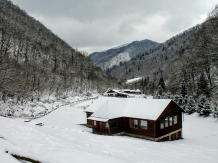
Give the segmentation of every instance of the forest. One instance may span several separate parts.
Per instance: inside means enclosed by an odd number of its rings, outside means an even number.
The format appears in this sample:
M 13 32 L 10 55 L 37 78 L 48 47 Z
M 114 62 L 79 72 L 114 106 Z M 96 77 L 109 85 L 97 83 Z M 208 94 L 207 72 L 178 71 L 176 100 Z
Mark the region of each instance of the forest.
M 6 0 L 0 0 L 0 100 L 6 101 L 8 99 L 15 99 L 18 101 L 22 99 L 27 99 L 32 101 L 37 100 L 44 96 L 49 96 L 52 94 L 55 96 L 67 96 L 68 94 L 73 95 L 79 94 L 90 91 L 103 92 L 110 87 L 117 87 L 117 83 L 116 79 L 107 74 L 102 72 L 100 68 L 94 66 L 91 60 L 87 56 L 87 52 L 81 52 L 73 48 L 38 21 L 31 17 L 24 11 L 10 1 Z
M 140 81 L 132 85 L 133 88 L 138 87 L 142 89 L 145 94 L 150 94 L 154 95 L 154 98 L 169 98 L 173 99 L 189 113 L 196 111 L 201 115 L 207 115 L 213 111 L 217 116 L 218 110 L 218 105 L 217 101 L 218 93 L 218 85 L 217 81 L 218 77 L 218 6 L 216 6 L 214 10 L 210 13 L 205 21 L 201 24 L 196 27 L 196 32 L 192 36 L 190 40 L 190 44 L 178 58 L 164 69 L 156 67 L 158 70 L 145 77 Z

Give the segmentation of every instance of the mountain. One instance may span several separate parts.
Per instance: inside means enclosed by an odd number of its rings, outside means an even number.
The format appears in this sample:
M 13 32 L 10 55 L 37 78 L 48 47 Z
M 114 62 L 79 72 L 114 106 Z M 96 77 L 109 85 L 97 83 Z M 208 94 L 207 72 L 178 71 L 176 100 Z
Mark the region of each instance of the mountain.
M 100 52 L 95 52 L 89 55 L 89 58 L 93 61 L 95 65 L 101 68 L 101 69 L 105 71 L 114 67 L 114 66 L 118 66 L 124 64 L 122 63 L 127 62 L 130 60 L 134 57 L 138 55 L 140 55 L 145 52 L 149 52 L 151 48 L 157 47 L 158 43 L 150 40 L 144 39 L 146 40 L 139 41 L 135 41 L 131 43 L 126 44 L 116 47 Z
M 133 89 L 140 88 L 144 94 L 152 94 L 156 98 L 174 98 L 174 100 L 180 99 L 179 100 L 178 104 L 185 109 L 194 108 L 193 104 L 197 103 L 200 109 L 204 106 L 208 111 L 204 112 L 197 110 L 198 114 L 208 114 L 212 109 L 217 110 L 218 86 L 217 78 L 218 80 L 218 32 L 217 28 L 218 22 L 218 9 L 217 5 L 212 12 L 208 14 L 206 21 L 177 35 L 166 41 L 150 51 L 150 53 L 146 53 L 138 56 L 123 65 L 115 67 L 116 68 L 110 70 L 110 73 L 118 79 L 125 79 L 139 77 L 143 79 L 125 87 Z
M 6 101 L 11 98 L 15 98 L 18 102 L 21 99 L 25 99 L 38 100 L 44 96 L 54 95 L 56 98 L 62 95 L 75 94 L 79 94 L 90 91 L 96 90 L 99 92 L 104 92 L 109 87 L 117 86 L 116 80 L 109 75 L 101 71 L 101 69 L 93 65 L 93 62 L 83 53 L 73 48 L 38 21 L 31 17 L 25 12 L 8 0 L 0 0 L 0 100 Z
M 138 54 L 133 57 L 128 61 L 119 65 L 113 67 L 109 70 L 110 74 L 118 79 L 128 79 L 136 77 L 142 77 L 149 76 L 159 71 L 162 71 L 182 54 L 189 45 L 190 44 L 190 40 L 192 36 L 195 32 L 196 27 L 193 27 L 173 37 L 168 40 L 153 47 L 148 50 L 140 51 L 140 53 L 136 53 L 134 54 Z M 95 65 L 99 66 L 99 63 Z
M 165 77 L 168 81 L 167 88 L 172 92 L 174 92 L 181 89 L 180 85 L 185 85 L 187 92 L 186 94 L 194 97 L 199 99 L 198 103 L 200 103 L 201 98 L 208 100 L 208 98 L 211 102 L 215 102 L 215 106 L 217 106 L 218 91 L 218 85 L 217 81 L 218 77 L 218 46 L 218 32 L 217 28 L 218 24 L 218 6 L 216 6 L 214 10 L 208 14 L 206 21 L 196 27 L 196 30 L 192 38 L 188 47 L 180 57 L 172 64 L 167 68 L 165 73 Z

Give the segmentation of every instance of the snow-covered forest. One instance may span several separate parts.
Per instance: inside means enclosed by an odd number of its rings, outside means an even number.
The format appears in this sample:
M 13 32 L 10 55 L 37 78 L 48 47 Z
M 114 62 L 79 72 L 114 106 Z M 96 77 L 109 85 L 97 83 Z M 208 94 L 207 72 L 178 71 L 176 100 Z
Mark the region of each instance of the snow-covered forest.
M 217 117 L 218 109 L 218 104 L 217 100 L 218 94 L 218 57 L 217 53 L 218 51 L 217 47 L 218 41 L 218 31 L 216 27 L 218 26 L 218 7 L 216 6 L 214 10 L 209 14 L 205 22 L 195 27 L 196 28 L 189 45 L 179 57 L 174 61 L 163 69 L 160 67 L 154 72 L 149 75 L 144 77 L 139 81 L 131 84 L 131 86 L 125 84 L 125 87 L 138 88 L 140 87 L 142 91 L 146 94 L 150 94 L 154 95 L 154 98 L 168 98 L 173 99 L 182 107 L 189 113 L 196 111 L 201 115 L 207 115 L 213 112 Z
M 218 121 L 218 19 L 218 6 L 211 12 L 203 23 L 185 31 L 160 44 L 152 42 L 152 48 L 146 48 L 141 44 L 129 48 L 134 56 L 125 61 L 125 53 L 117 57 L 115 53 L 121 53 L 120 48 L 125 49 L 129 44 L 122 47 L 113 48 L 113 54 L 116 58 L 106 66 L 107 73 L 95 66 L 86 53 L 73 48 L 41 23 L 14 4 L 9 0 L 0 0 L 0 162 L 16 163 L 25 162 L 48 162 L 52 163 L 87 162 L 120 162 L 138 162 L 161 162 L 165 163 L 174 162 L 204 162 L 217 163 L 218 135 L 217 125 Z M 138 96 L 157 99 L 173 99 L 177 105 L 186 111 L 180 119 L 181 125 L 177 120 L 179 116 L 173 113 L 174 109 L 167 111 L 171 114 L 157 121 L 155 125 L 147 125 L 147 119 L 142 121 L 153 130 L 164 123 L 166 130 L 176 125 L 180 125 L 179 131 L 181 136 L 179 140 L 171 139 L 172 134 L 178 134 L 178 130 L 166 134 L 170 141 L 155 142 L 142 139 L 143 137 L 126 136 L 95 134 L 87 123 L 88 114 L 84 109 L 94 104 L 96 99 L 109 88 L 116 89 L 140 89 L 143 94 Z M 131 129 L 144 134 L 142 123 L 138 129 L 138 117 L 130 117 L 137 118 L 137 127 Z M 113 114 L 108 108 L 108 103 L 104 104 L 106 111 L 98 111 L 104 114 Z M 147 107 L 150 112 L 155 112 L 151 104 Z M 134 102 L 133 112 L 136 112 L 138 103 Z M 105 124 L 110 129 L 110 120 L 106 119 Z M 111 56 L 103 57 L 105 63 Z M 92 122 L 92 128 L 98 120 L 97 116 L 94 122 Z M 124 122 L 124 126 L 129 123 L 131 128 L 131 121 Z M 134 78 L 126 82 L 123 78 Z M 147 50 L 141 54 L 142 48 Z M 117 77 L 117 79 L 110 75 L 110 73 Z M 174 115 L 176 120 L 171 121 Z M 145 105 L 142 105 L 142 113 Z M 96 56 L 97 60 L 102 58 Z M 117 125 L 111 127 L 116 129 Z M 119 61 L 124 58 L 124 62 Z M 116 124 L 120 125 L 118 120 Z
M 119 60 L 121 64 L 113 66 L 109 70 L 108 68 L 108 72 L 120 80 L 123 80 L 132 78 L 140 76 L 149 76 L 154 73 L 159 71 L 161 68 L 161 70 L 166 69 L 167 66 L 178 58 L 185 50 L 189 45 L 190 44 L 190 40 L 195 32 L 196 32 L 197 27 L 193 27 L 189 29 L 176 35 L 162 43 L 158 44 L 156 44 L 156 46 L 151 47 L 148 49 L 143 51 L 143 49 L 139 52 L 136 51 L 136 53 L 132 58 L 131 56 L 129 61 L 127 61 Z M 110 53 L 105 51 L 106 55 L 110 55 Z M 122 51 L 122 48 L 118 50 Z M 104 65 L 104 62 L 100 63 Z M 99 62 L 98 64 L 95 65 L 99 65 Z M 110 60 L 107 61 L 110 62 Z
M 5 103 L 13 98 L 15 103 L 21 103 L 21 106 L 26 101 L 32 101 L 36 100 L 38 101 L 42 98 L 51 96 L 60 97 L 64 97 L 70 95 L 76 95 L 91 91 L 102 92 L 111 87 L 116 87 L 117 85 L 116 79 L 107 74 L 102 72 L 100 68 L 94 66 L 91 60 L 87 56 L 86 52 L 81 52 L 73 48 L 38 21 L 31 17 L 17 6 L 13 5 L 11 1 L 5 0 L 1 0 L 0 3 L 0 103 Z

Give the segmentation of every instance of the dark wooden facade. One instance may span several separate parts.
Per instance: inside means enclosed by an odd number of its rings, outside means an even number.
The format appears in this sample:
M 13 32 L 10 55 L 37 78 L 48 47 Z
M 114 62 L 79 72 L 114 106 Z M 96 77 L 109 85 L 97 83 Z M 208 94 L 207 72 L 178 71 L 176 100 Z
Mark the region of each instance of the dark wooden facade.
M 156 120 L 142 119 L 135 118 L 131 117 L 122 117 L 114 119 L 111 119 L 107 122 L 103 122 L 90 120 L 89 123 L 87 120 L 87 123 L 92 124 L 92 128 L 94 133 L 99 133 L 103 134 L 112 135 L 120 133 L 124 133 L 127 135 L 148 139 L 156 141 L 181 139 L 182 137 L 182 114 L 183 110 L 175 103 L 172 100 Z M 136 120 L 140 125 L 140 119 L 147 122 L 147 127 L 148 128 L 144 129 L 139 125 L 135 128 L 136 127 L 131 127 L 130 123 L 131 119 Z M 111 126 L 110 122 L 115 120 L 116 122 L 116 127 L 111 127 Z M 165 127 L 161 128 L 161 121 L 162 123 L 164 119 L 164 126 Z M 175 121 L 173 117 L 177 117 Z
M 133 118 L 125 117 L 125 132 L 130 134 L 134 134 L 136 135 L 148 137 L 155 138 L 154 135 L 154 127 L 155 121 L 145 119 L 141 119 Z M 139 124 L 138 128 L 132 128 L 130 125 L 130 120 L 133 119 L 138 120 L 138 124 L 140 120 L 144 120 L 147 121 L 147 129 L 141 129 L 141 127 Z
M 121 92 L 117 92 L 111 91 L 106 93 L 108 93 L 108 96 L 115 97 L 119 97 L 126 98 L 129 96 L 126 94 Z
M 128 98 L 128 95 L 126 94 L 121 93 L 117 93 L 116 96 L 117 97 Z
M 94 113 L 92 112 L 86 112 L 87 124 L 88 126 L 92 126 L 92 120 L 88 120 L 88 118 Z
M 96 121 L 94 125 L 94 121 L 92 121 L 92 129 L 94 133 L 105 134 L 110 135 L 110 128 L 106 126 L 106 122 L 104 122 Z
M 167 134 L 180 129 L 182 128 L 182 112 L 180 108 L 176 103 L 172 102 L 171 102 L 163 112 L 158 118 L 156 121 L 156 137 L 159 137 Z M 174 124 L 170 126 L 168 122 L 168 127 L 164 127 L 162 130 L 160 127 L 160 123 L 161 119 L 163 119 L 167 117 L 171 117 L 175 116 L 175 115 L 179 116 L 177 117 L 178 119 L 177 120 L 177 124 L 174 125 Z M 181 138 L 181 132 L 178 134 L 180 134 L 179 138 Z

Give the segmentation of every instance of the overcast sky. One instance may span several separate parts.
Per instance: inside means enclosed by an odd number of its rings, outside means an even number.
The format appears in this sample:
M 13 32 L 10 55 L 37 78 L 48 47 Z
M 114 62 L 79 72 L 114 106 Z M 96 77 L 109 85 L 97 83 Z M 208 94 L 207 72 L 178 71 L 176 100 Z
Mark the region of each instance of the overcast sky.
M 218 4 L 218 0 L 12 0 L 13 3 L 41 22 L 69 44 L 73 47 L 83 51 L 91 52 L 104 50 L 116 46 L 138 40 L 148 39 L 159 42 L 163 42 L 173 36 L 183 31 L 204 21 L 210 11 L 212 11 L 216 4 Z

